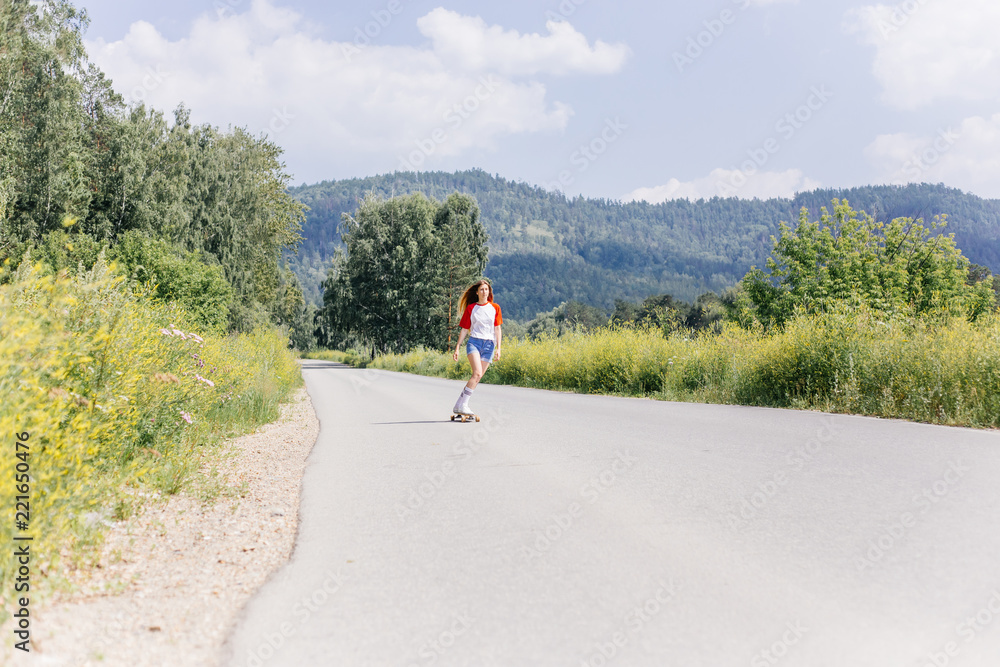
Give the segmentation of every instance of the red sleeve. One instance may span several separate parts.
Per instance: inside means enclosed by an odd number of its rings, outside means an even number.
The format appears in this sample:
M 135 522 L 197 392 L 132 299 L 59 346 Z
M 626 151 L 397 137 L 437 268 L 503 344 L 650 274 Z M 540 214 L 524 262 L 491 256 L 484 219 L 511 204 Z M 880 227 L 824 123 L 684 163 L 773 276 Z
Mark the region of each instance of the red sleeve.
M 499 305 L 494 302 L 493 305 L 496 311 L 495 321 L 494 322 L 494 326 L 498 326 L 502 324 L 502 320 L 501 309 Z
M 471 317 L 472 311 L 476 304 L 472 303 L 467 306 L 464 312 L 460 321 L 460 328 L 465 329 L 471 329 L 472 324 Z

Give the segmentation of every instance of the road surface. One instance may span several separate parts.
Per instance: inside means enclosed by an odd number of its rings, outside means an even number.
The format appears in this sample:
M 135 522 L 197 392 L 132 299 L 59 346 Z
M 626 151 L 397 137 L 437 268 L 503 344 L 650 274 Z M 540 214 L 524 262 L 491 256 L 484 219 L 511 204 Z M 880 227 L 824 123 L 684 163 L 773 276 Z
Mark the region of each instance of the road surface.
M 1000 433 L 799 411 L 673 403 L 480 385 L 470 402 L 484 420 L 469 425 L 447 421 L 462 382 L 305 361 L 304 376 L 322 427 L 303 480 L 299 533 L 292 558 L 249 602 L 226 646 L 227 665 L 238 666 L 631 666 L 967 666 L 1000 664 Z

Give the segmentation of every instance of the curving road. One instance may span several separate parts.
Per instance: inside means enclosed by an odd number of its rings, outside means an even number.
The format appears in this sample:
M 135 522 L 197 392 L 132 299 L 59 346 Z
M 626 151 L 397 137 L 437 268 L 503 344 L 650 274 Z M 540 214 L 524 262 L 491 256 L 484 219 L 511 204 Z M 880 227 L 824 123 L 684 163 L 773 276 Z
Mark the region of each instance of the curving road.
M 307 360 L 303 373 L 322 426 L 303 481 L 299 533 L 292 559 L 250 601 L 226 645 L 227 666 L 549 666 L 729 666 L 934 667 L 1000 665 L 1000 434 L 821 413 L 650 401 L 481 385 L 471 401 L 484 420 L 474 425 L 446 420 L 462 383 Z

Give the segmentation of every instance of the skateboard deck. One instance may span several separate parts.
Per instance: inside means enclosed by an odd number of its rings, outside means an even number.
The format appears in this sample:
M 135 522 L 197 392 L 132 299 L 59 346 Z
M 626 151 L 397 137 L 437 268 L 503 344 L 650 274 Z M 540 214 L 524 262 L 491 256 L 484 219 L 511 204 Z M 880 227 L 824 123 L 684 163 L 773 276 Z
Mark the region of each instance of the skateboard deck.
M 451 421 L 459 421 L 463 423 L 467 421 L 472 422 L 470 421 L 480 422 L 480 416 L 473 414 L 468 414 L 454 413 L 451 417 Z

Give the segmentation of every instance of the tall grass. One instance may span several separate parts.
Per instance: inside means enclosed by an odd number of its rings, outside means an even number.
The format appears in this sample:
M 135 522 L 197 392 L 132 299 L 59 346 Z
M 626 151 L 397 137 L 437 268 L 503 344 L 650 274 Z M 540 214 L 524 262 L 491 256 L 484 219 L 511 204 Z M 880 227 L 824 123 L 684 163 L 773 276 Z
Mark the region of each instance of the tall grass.
M 597 393 L 648 396 L 670 400 L 812 409 L 978 427 L 1000 427 L 1000 320 L 992 314 L 973 324 L 961 318 L 881 318 L 863 309 L 794 318 L 781 332 L 770 334 L 727 325 L 721 334 L 696 335 L 680 332 L 666 336 L 656 328 L 617 328 L 529 341 L 505 340 L 502 359 L 491 366 L 483 382 Z M 377 358 L 369 366 L 453 378 L 468 378 L 467 361 L 456 363 L 443 353 L 421 351 Z
M 213 443 L 223 437 L 275 419 L 279 403 L 302 379 L 286 338 L 274 329 L 236 336 L 197 334 L 184 311 L 131 292 L 100 261 L 92 271 L 77 278 L 44 276 L 23 264 L 11 283 L 0 287 L 0 431 L 5 439 L 0 458 L 0 501 L 9 519 L 0 523 L 0 542 L 12 546 L 14 535 L 31 535 L 33 584 L 41 583 L 41 574 L 72 563 L 98 542 L 106 521 L 126 514 L 143 499 L 141 492 L 175 493 L 187 485 Z M 18 530 L 13 523 L 16 464 L 26 462 L 30 468 L 30 518 L 28 530 Z M 13 593 L 13 547 L 0 554 L 0 592 Z M 27 461 L 15 459 L 14 433 L 28 433 Z

